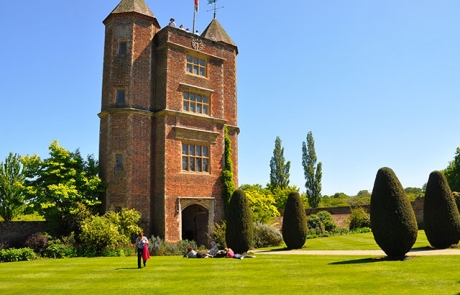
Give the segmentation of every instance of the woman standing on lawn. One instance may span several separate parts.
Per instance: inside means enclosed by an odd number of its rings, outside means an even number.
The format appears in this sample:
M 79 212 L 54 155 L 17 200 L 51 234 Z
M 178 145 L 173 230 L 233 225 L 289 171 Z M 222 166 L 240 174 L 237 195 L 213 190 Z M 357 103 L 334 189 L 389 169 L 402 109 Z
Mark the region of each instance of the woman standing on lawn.
M 144 268 L 146 265 L 147 258 L 146 260 L 143 256 L 143 254 L 144 248 L 145 246 L 148 252 L 148 241 L 147 237 L 144 236 L 142 231 L 141 231 L 136 239 L 135 247 L 137 251 L 138 261 L 138 268 L 141 268 L 141 257 L 143 260 Z

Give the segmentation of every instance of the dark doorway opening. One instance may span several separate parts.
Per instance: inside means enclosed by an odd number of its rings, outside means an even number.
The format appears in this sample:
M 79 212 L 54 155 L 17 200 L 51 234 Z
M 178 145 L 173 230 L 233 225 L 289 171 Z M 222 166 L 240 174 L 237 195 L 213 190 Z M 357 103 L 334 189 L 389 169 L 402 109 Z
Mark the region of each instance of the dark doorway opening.
M 208 211 L 204 207 L 197 205 L 191 205 L 182 210 L 182 239 L 193 240 L 199 245 L 208 245 L 208 239 L 207 235 L 208 231 Z

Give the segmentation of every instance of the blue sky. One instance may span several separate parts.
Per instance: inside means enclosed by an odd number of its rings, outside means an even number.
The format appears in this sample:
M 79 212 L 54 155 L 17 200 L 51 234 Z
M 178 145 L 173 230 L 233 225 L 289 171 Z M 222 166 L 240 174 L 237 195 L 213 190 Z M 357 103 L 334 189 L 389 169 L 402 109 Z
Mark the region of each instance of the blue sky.
M 312 130 L 318 159 L 323 165 L 322 193 L 328 195 L 338 192 L 354 195 L 361 189 L 371 191 L 377 170 L 384 165 L 393 169 L 404 187 L 423 187 L 431 171 L 446 168 L 460 145 L 459 131 L 460 89 L 460 0 L 425 1 L 393 0 L 380 1 L 358 0 L 295 0 L 284 2 L 266 1 L 218 0 L 218 20 L 238 46 L 239 52 L 237 64 L 238 76 L 239 148 L 239 184 L 266 184 L 269 180 L 269 164 L 276 136 L 281 138 L 287 160 L 291 161 L 291 182 L 305 192 L 301 148 L 308 132 Z M 104 28 L 102 21 L 118 4 L 119 0 L 90 0 L 68 1 L 43 0 L 39 1 L 7 1 L 0 23 L 3 34 L 3 43 L 0 47 L 1 114 L 0 119 L 0 161 L 4 160 L 9 152 L 47 157 L 49 144 L 55 139 L 67 150 L 79 149 L 83 155 L 94 154 L 97 158 L 102 75 Z M 146 1 L 163 28 L 171 16 L 177 23 L 192 28 L 193 0 Z M 213 13 L 205 0 L 201 0 L 195 28 L 201 32 L 212 19 Z

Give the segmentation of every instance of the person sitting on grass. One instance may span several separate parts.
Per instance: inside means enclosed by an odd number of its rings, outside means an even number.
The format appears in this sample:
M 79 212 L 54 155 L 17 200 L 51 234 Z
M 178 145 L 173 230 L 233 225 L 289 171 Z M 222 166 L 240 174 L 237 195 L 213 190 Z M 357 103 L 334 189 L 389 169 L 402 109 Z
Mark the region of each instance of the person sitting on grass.
M 210 243 L 211 247 L 209 251 L 206 253 L 208 256 L 209 257 L 215 257 L 217 254 L 219 250 L 215 241 L 211 241 Z
M 232 249 L 230 248 L 225 248 L 224 251 L 225 251 L 227 255 L 226 257 L 229 258 L 233 258 L 243 260 L 241 259 L 248 258 L 255 258 L 255 256 L 247 255 L 238 254 L 234 253 Z
M 208 258 L 208 256 L 206 254 L 198 252 L 193 249 L 193 247 L 189 246 L 187 249 L 187 253 L 182 257 L 193 258 Z

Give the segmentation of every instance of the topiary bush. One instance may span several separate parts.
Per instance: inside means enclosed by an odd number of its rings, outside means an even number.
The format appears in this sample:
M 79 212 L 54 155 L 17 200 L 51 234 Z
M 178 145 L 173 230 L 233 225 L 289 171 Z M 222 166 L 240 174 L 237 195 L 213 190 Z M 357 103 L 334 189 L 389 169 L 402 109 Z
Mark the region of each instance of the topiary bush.
M 235 253 L 243 253 L 248 251 L 253 245 L 254 231 L 251 213 L 246 195 L 243 190 L 237 189 L 233 194 L 228 207 L 228 211 L 226 229 L 226 242 L 227 246 L 233 249 Z
M 424 204 L 424 230 L 428 240 L 433 247 L 440 248 L 447 248 L 454 244 L 458 244 L 460 237 L 460 222 L 459 211 L 449 186 L 445 177 L 441 171 L 434 171 L 430 173 L 425 193 Z
M 384 167 L 378 170 L 371 196 L 370 211 L 371 226 L 375 241 L 390 259 L 402 259 L 411 248 L 415 242 L 417 237 L 417 222 L 410 202 L 401 184 L 392 169 Z
M 274 246 L 278 246 L 282 244 L 283 240 L 282 234 L 275 227 L 265 224 L 259 222 L 255 222 L 254 227 L 254 247 L 257 248 L 267 247 Z
M 302 248 L 305 243 L 307 237 L 308 231 L 307 218 L 305 210 L 302 201 L 298 192 L 291 192 L 288 196 L 285 209 L 283 218 L 282 233 L 283 238 L 286 245 L 288 249 L 297 249 Z
M 459 211 L 460 213 L 460 192 L 454 192 L 456 191 L 452 192 L 452 194 L 456 204 Z

